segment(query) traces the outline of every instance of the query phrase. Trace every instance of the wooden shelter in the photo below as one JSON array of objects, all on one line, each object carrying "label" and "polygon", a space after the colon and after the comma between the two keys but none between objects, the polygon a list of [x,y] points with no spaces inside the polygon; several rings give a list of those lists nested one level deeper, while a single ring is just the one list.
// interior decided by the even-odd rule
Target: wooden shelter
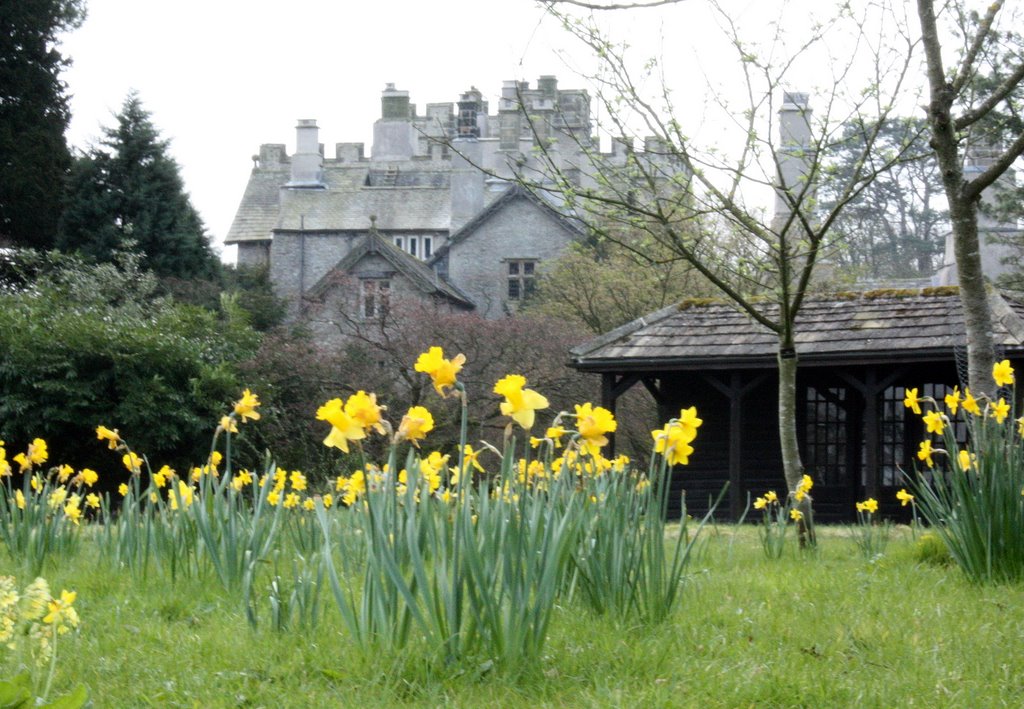
[{"label": "wooden shelter", "polygon": [[[902,474],[913,470],[923,430],[921,419],[903,406],[905,386],[938,400],[963,380],[959,373],[966,363],[965,338],[958,292],[949,287],[918,290],[886,290],[807,299],[797,319],[798,389],[798,426],[803,464],[815,482],[813,493],[818,520],[845,521],[855,517],[854,502],[874,496],[887,517],[901,514],[894,492],[906,484]],[[688,513],[701,514],[728,481],[729,492],[719,509],[720,516],[739,519],[749,499],[770,490],[785,491],[778,435],[777,336],[733,306],[722,302],[692,301],[668,307],[581,345],[571,352],[574,368],[602,374],[602,404],[614,411],[617,398],[636,384],[642,384],[656,400],[662,422],[678,415],[681,408],[695,405],[703,421],[689,465],[675,470],[673,485],[685,491]],[[1024,302],[1003,293],[992,293],[996,343],[1001,357],[1024,359]]]}]

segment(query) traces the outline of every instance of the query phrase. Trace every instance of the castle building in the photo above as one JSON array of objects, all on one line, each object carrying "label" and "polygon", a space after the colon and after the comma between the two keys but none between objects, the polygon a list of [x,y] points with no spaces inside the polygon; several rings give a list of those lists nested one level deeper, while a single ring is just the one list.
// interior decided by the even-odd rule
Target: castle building
[{"label": "castle building", "polygon": [[[375,124],[369,157],[362,143],[337,143],[334,158],[325,158],[316,120],[298,120],[295,153],[289,156],[282,144],[262,144],[225,244],[236,244],[240,266],[267,265],[276,292],[289,300],[292,316],[300,316],[307,302],[335,299],[362,318],[376,317],[383,295],[428,298],[493,319],[514,313],[531,291],[542,265],[558,257],[572,241],[584,236],[583,226],[553,197],[517,186],[513,175],[541,176],[554,164],[564,180],[583,186],[596,185],[595,164],[624,166],[632,158],[657,159],[652,144],[635,153],[627,142],[615,141],[610,153],[600,154],[592,130],[589,95],[582,89],[560,89],[554,76],[541,76],[534,89],[527,82],[505,81],[494,110],[478,89],[470,88],[454,103],[431,103],[420,113],[406,92],[389,83],[381,95],[381,114]],[[331,296],[340,287],[358,298]]]}]

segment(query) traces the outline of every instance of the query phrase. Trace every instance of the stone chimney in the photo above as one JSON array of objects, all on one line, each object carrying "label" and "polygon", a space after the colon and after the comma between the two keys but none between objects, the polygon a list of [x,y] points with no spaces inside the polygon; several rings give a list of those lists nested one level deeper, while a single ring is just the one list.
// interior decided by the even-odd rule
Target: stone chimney
[{"label": "stone chimney", "polygon": [[477,166],[481,165],[482,151],[479,141],[474,137],[461,137],[452,142],[455,154],[452,155],[451,183],[450,192],[451,196],[450,233],[454,233],[484,208],[485,175]]},{"label": "stone chimney", "polygon": [[299,188],[314,188],[323,187],[323,160],[322,147],[319,143],[318,136],[318,128],[315,119],[299,119],[296,128],[296,152],[291,158],[291,178],[286,187]]},{"label": "stone chimney", "polygon": [[408,92],[397,90],[393,83],[387,83],[381,98],[381,118],[374,123],[373,144],[371,150],[371,159],[377,161],[399,161],[411,159],[415,152],[416,134],[412,120],[413,116]]},{"label": "stone chimney", "polygon": [[[787,193],[797,200],[805,188],[806,179],[813,161],[813,149],[810,120],[812,111],[808,106],[808,94],[785,92],[783,96],[783,103],[779,110],[779,143],[776,155],[778,166],[774,217],[772,226],[775,231],[781,230],[791,214],[790,202],[787,198]],[[808,200],[813,195],[805,194],[802,203],[805,209],[810,207]]]}]

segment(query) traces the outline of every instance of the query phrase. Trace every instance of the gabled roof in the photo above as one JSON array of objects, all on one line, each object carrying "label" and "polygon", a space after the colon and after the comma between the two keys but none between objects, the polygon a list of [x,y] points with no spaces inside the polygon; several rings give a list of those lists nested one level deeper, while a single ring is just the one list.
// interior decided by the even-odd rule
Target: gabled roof
[{"label": "gabled roof", "polygon": [[365,231],[367,215],[376,215],[377,228],[384,231],[407,230],[434,232],[447,232],[450,221],[450,192],[448,188],[414,187],[360,187],[351,190],[317,189],[283,190],[276,229],[291,229],[353,231]]},{"label": "gabled roof", "polygon": [[[796,320],[796,349],[801,365],[815,366],[907,360],[948,360],[954,358],[954,349],[966,343],[959,295],[955,287],[906,291],[885,290],[828,297],[816,297],[806,300]],[[714,301],[685,301],[632,322],[571,350],[572,366],[590,371],[725,369],[740,366],[771,368],[776,366],[778,339],[773,332],[730,304]],[[990,297],[995,323],[996,346],[1009,354],[1024,354],[1024,303],[1007,294],[993,292]],[[765,304],[763,311],[771,318],[777,313],[777,305]]]},{"label": "gabled roof", "polygon": [[513,201],[522,199],[533,203],[554,219],[556,223],[574,237],[583,237],[586,233],[581,225],[575,220],[567,216],[558,210],[542,197],[523,187],[518,184],[514,184],[487,205],[451,235],[445,245],[436,251],[428,263],[435,263],[446,255],[451,247],[465,240],[474,232]]},{"label": "gabled roof", "polygon": [[348,254],[344,257],[305,294],[305,298],[314,300],[323,296],[336,282],[336,275],[350,273],[361,260],[372,253],[383,258],[418,289],[425,294],[443,297],[459,307],[472,310],[475,306],[468,296],[442,278],[432,269],[423,262],[395,246],[382,236],[372,225],[370,231],[360,239]]}]

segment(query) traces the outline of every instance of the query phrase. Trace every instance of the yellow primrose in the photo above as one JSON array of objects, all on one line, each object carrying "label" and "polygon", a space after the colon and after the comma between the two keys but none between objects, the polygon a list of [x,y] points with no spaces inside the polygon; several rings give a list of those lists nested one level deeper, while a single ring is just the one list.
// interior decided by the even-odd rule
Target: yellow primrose
[{"label": "yellow primrose", "polygon": [[429,348],[427,352],[420,354],[414,366],[415,371],[425,373],[431,377],[435,389],[440,396],[445,397],[447,389],[455,386],[457,376],[466,360],[465,356],[460,353],[450,360],[444,358],[443,348],[434,346]]},{"label": "yellow primrose", "polygon": [[1013,385],[1015,380],[1013,368],[1008,359],[1005,359],[993,365],[993,378],[997,386],[1001,387]]},{"label": "yellow primrose", "polygon": [[524,429],[529,430],[534,423],[536,410],[544,409],[549,406],[548,400],[542,395],[533,390],[524,388],[527,380],[522,375],[510,374],[498,381],[493,388],[493,392],[499,395],[504,396],[506,400],[499,405],[502,415],[510,417]]},{"label": "yellow primrose", "polygon": [[260,404],[257,395],[251,393],[249,389],[245,389],[241,399],[234,404],[234,413],[241,417],[243,423],[250,419],[255,420],[259,420],[260,414],[255,410]]},{"label": "yellow primrose", "polygon": [[917,388],[906,389],[904,401],[904,406],[911,409],[916,414],[920,416],[921,412]]},{"label": "yellow primrose", "polygon": [[909,503],[914,500],[914,496],[906,491],[907,490],[901,488],[896,494],[896,498],[900,501],[902,507],[905,507]]}]

